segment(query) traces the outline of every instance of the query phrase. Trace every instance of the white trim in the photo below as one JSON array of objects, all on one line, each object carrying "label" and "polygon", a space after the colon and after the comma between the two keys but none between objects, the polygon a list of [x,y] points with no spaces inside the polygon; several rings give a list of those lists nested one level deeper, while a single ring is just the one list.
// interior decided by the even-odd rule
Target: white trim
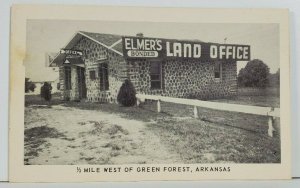
[{"label": "white trim", "polygon": [[60,55],[62,54],[58,53],[49,64],[48,68],[49,66],[50,68],[50,66],[56,58]]},{"label": "white trim", "polygon": [[71,39],[69,41],[64,47],[64,50],[75,37],[79,32],[80,31],[76,32],[75,35],[74,33]]},{"label": "white trim", "polygon": [[[79,31],[75,33],[74,33],[72,37],[66,45],[65,44],[63,49],[65,49],[75,37],[79,32]],[[60,50],[58,54],[57,52],[57,54],[49,64],[49,68],[50,66],[56,58],[60,55],[61,55]]]},{"label": "white trim", "polygon": [[107,48],[122,56],[124,55],[120,52],[111,48],[108,46],[102,43],[87,35],[83,33],[79,32],[77,33],[82,34],[80,35],[84,36],[89,39]]},{"label": "white trim", "polygon": [[107,56],[106,58],[98,59],[97,58],[96,62],[107,61],[108,60]]},{"label": "white trim", "polygon": [[154,95],[136,94],[136,97],[140,100],[144,99],[157,100],[173,103],[180,104],[196,106],[200,107],[213,109],[218,110],[236,112],[251,114],[260,115],[265,116],[280,117],[280,108],[264,107],[256,106],[244,105],[227,103],[213,102],[209,101],[205,101],[193,99],[189,99],[179,98],[169,97]]},{"label": "white trim", "polygon": [[[77,31],[69,41],[64,47],[65,48],[69,45],[72,40],[79,34],[82,36],[83,36],[103,46],[108,49],[109,49],[122,56],[123,56],[123,53],[120,52],[114,49],[111,48],[113,47],[122,41],[122,39],[119,40],[110,46],[110,47],[102,43],[87,35],[79,31]],[[57,53],[57,54],[49,64],[49,68],[50,66],[56,58],[58,58],[59,55],[63,55],[61,53]]]},{"label": "white trim", "polygon": [[122,41],[122,39],[120,39],[117,41],[108,48],[111,49]]}]

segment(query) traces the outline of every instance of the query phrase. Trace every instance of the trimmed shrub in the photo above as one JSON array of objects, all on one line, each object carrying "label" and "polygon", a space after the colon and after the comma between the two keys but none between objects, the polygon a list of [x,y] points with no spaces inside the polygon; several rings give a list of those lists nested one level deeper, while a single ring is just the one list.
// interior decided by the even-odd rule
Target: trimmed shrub
[{"label": "trimmed shrub", "polygon": [[41,88],[41,97],[45,99],[46,101],[50,101],[51,99],[51,92],[52,88],[51,84],[50,84],[46,82],[45,82],[43,86]]},{"label": "trimmed shrub", "polygon": [[137,101],[135,94],[136,96],[136,92],[135,89],[133,85],[130,81],[131,80],[126,79],[124,83],[122,85],[119,91],[117,98],[118,103],[122,104],[122,105],[127,107],[132,106],[134,106],[136,103],[136,99]]},{"label": "trimmed shrub", "polygon": [[258,59],[255,59],[248,62],[245,67],[240,70],[238,76],[238,86],[241,87],[255,87],[264,88],[268,86],[269,82],[269,80],[268,79],[270,74],[268,65],[267,65],[262,61]]}]

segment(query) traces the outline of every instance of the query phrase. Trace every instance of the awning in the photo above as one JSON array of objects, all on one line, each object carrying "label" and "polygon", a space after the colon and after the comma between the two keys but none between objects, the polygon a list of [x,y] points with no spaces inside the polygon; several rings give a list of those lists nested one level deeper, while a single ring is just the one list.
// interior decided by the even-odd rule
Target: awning
[{"label": "awning", "polygon": [[84,62],[81,57],[75,57],[73,58],[66,58],[66,62],[65,60],[64,64],[77,65],[84,64]]},{"label": "awning", "polygon": [[[50,64],[49,67],[56,67],[60,66],[65,62],[67,55],[67,54],[62,53],[58,53],[57,55]],[[70,49],[77,44],[77,42],[81,39],[82,39],[83,36],[78,33],[76,33],[72,38],[67,44],[68,45],[65,45],[63,49]]]},{"label": "awning", "polygon": [[59,67],[60,66],[65,62],[66,58],[67,55],[65,54],[58,54],[53,60],[50,64],[49,67]]}]

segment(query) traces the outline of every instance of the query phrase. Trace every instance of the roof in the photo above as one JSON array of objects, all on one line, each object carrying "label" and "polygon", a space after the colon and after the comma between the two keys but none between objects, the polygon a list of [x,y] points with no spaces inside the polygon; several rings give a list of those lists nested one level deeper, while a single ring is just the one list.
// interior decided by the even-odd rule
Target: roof
[{"label": "roof", "polygon": [[88,36],[89,36],[94,39],[101,43],[105,44],[106,46],[110,46],[116,42],[117,41],[121,39],[122,37],[118,35],[111,34],[95,33],[88,32],[82,31],[79,32],[82,33]]},{"label": "roof", "polygon": [[[71,49],[84,37],[85,37],[95,42],[122,56],[123,56],[122,49],[122,37],[119,35],[108,34],[96,33],[87,32],[83,31],[80,31],[76,33],[75,34],[67,44],[62,48],[67,49]],[[51,61],[49,66],[57,66],[61,64],[65,59],[66,58],[66,54],[58,53],[52,61]]]},{"label": "roof", "polygon": [[120,55],[123,55],[122,50],[122,36],[113,34],[112,34],[94,33],[82,31],[79,31],[78,33],[94,41],[107,48],[112,50]]},{"label": "roof", "polygon": [[[123,56],[122,36],[114,34],[95,33],[83,31],[78,31],[67,44],[64,48],[69,49],[73,48],[82,37],[85,37],[99,44],[116,53],[122,56]],[[50,62],[50,66],[56,66],[60,64],[65,60],[66,56],[66,54],[64,54],[58,53],[54,59]],[[197,40],[186,40],[189,41],[194,41],[201,42],[203,41]],[[175,40],[177,39],[173,39],[171,40]]]},{"label": "roof", "polygon": [[58,54],[59,53],[50,52],[46,52],[45,55],[45,63],[46,67],[50,66],[51,63]]}]

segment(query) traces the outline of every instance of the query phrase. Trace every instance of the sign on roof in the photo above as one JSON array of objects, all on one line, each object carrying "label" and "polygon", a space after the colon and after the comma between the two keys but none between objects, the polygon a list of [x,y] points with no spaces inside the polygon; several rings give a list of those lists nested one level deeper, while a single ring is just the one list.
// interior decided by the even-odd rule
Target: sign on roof
[{"label": "sign on roof", "polygon": [[61,48],[60,53],[63,54],[74,56],[82,56],[83,54],[83,52],[78,50],[63,49],[62,50]]},{"label": "sign on roof", "polygon": [[246,61],[250,60],[250,46],[248,45],[227,44],[207,43],[195,41],[188,41],[168,39],[153,38],[137,37],[122,37],[123,51],[124,57],[129,58],[163,58],[167,59],[176,58],[195,59],[204,60],[229,60]]}]

